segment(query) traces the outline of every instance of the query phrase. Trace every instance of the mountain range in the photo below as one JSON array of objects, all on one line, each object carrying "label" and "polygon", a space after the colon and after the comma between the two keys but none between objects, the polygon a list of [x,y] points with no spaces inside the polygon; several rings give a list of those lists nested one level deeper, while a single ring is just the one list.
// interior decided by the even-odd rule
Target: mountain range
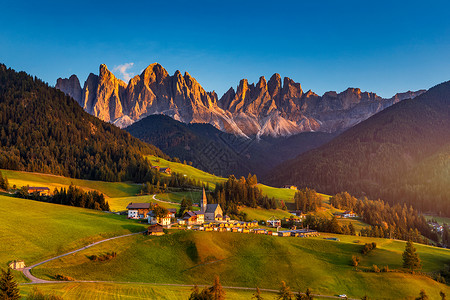
[{"label": "mountain range", "polygon": [[209,123],[221,131],[244,137],[260,136],[285,137],[304,132],[326,132],[331,133],[345,130],[390,106],[405,99],[412,98],[422,94],[424,90],[413,92],[400,93],[389,99],[382,98],[373,93],[363,92],[357,88],[349,88],[341,93],[327,92],[320,96],[311,91],[304,92],[300,84],[287,77],[282,80],[279,74],[274,74],[268,81],[262,76],[256,84],[249,84],[246,79],[242,79],[236,89],[231,87],[220,99],[214,91],[208,92],[190,75],[186,71],[183,76],[179,70],[171,76],[160,64],[155,63],[148,66],[142,73],[131,78],[128,84],[114,76],[104,64],[100,65],[99,75],[90,73],[82,88],[76,74],[64,79],[59,78],[55,87],[74,98],[87,112],[103,120],[123,128],[149,115],[163,114],[184,123]]}]

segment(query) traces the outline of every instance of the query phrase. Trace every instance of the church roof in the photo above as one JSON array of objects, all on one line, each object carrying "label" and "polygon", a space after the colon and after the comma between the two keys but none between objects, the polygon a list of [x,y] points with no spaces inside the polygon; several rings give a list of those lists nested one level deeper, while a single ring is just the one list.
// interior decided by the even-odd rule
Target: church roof
[{"label": "church roof", "polygon": [[215,212],[220,205],[218,204],[208,204],[206,209],[205,213],[215,213]]}]

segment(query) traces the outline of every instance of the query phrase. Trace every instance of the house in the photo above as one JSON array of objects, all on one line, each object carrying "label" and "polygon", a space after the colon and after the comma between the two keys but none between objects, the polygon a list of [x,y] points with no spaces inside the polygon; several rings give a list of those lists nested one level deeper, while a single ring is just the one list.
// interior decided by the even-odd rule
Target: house
[{"label": "house", "polygon": [[302,217],[302,215],[303,215],[301,210],[292,210],[288,212],[298,217]]},{"label": "house", "polygon": [[159,168],[159,172],[169,174],[171,174],[172,171],[171,170],[169,167],[164,167],[166,168]]},{"label": "house", "polygon": [[183,219],[177,219],[177,223],[180,225],[185,225],[186,223],[187,222]]},{"label": "house", "polygon": [[127,207],[126,207],[128,211],[128,218],[131,219],[145,219],[150,211],[151,204],[149,203],[129,203]]},{"label": "house", "polygon": [[163,217],[156,217],[153,212],[154,211],[150,211],[147,216],[148,216],[148,223],[151,224],[159,224],[163,226],[167,226],[171,224],[171,216],[172,216],[171,212],[167,212],[169,213],[165,216]]},{"label": "house", "polygon": [[25,262],[22,260],[15,260],[8,264],[9,268],[10,268],[14,270],[20,270],[26,267]]},{"label": "house", "polygon": [[[223,213],[222,209],[219,204],[207,204],[207,200],[206,196],[205,189],[203,189],[203,194],[202,199],[200,203],[201,212],[203,212],[205,216],[206,217],[204,217],[206,221],[214,221],[218,220],[222,221],[223,217]],[[220,216],[220,218],[217,217]]]},{"label": "house", "polygon": [[298,189],[297,186],[291,185],[284,185],[283,188],[288,189],[297,190]]},{"label": "house", "polygon": [[345,218],[352,218],[357,217],[356,213],[352,211],[348,210],[346,212],[345,210],[342,214],[342,217]]},{"label": "house", "polygon": [[194,225],[203,224],[204,222],[204,215],[202,212],[198,212],[188,211],[187,213],[186,211],[182,218],[188,226],[189,225]]},{"label": "house", "polygon": [[279,231],[278,234],[278,236],[283,237],[291,236],[291,231]]},{"label": "house", "polygon": [[49,195],[50,193],[50,189],[47,187],[28,187],[28,193],[30,194],[34,193],[38,193],[40,195]]},{"label": "house", "polygon": [[267,226],[276,228],[277,227],[281,226],[281,220],[279,219],[274,218],[276,217],[271,217],[270,219],[266,221]]},{"label": "house", "polygon": [[149,226],[147,231],[147,235],[158,235],[156,236],[164,235],[164,229],[162,225],[158,224],[154,224],[154,225]]},{"label": "house", "polygon": [[170,214],[171,219],[172,218],[175,218],[177,211],[175,208],[169,208],[168,210]]},{"label": "house", "polygon": [[267,231],[264,229],[255,229],[254,228],[253,233],[258,234],[266,234]]},{"label": "house", "polygon": [[231,219],[230,218],[228,215],[226,215],[223,217],[223,221],[230,222]]}]

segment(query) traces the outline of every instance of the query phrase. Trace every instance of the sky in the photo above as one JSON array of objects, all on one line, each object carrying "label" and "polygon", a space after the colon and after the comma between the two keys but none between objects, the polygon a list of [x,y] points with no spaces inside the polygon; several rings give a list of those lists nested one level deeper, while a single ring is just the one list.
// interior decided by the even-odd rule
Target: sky
[{"label": "sky", "polygon": [[312,90],[320,95],[331,90],[340,92],[349,87],[357,87],[388,98],[398,92],[428,88],[450,79],[450,3],[446,1],[320,1],[213,1],[112,1],[20,1],[0,0],[2,15],[0,19],[0,62],[16,70],[23,70],[53,85],[57,78],[77,74],[82,86],[89,73],[98,74],[99,65],[103,63],[118,77],[125,80],[138,74],[151,63],[158,62],[172,74],[177,70],[189,72],[208,91],[216,90],[219,97],[231,87],[236,87],[242,78],[256,83],[261,75],[269,79],[275,72],[301,83],[303,90]]}]

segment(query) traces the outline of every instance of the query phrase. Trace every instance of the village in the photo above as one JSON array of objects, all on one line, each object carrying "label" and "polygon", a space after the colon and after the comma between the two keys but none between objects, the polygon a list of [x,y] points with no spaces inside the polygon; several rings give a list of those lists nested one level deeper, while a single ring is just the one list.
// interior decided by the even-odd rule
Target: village
[{"label": "village", "polygon": [[[165,234],[165,229],[175,229],[204,231],[225,232],[248,233],[269,235],[283,237],[291,236],[296,237],[318,236],[319,234],[316,230],[312,230],[308,228],[297,229],[295,226],[289,230],[279,230],[281,227],[281,220],[273,217],[265,221],[259,222],[255,220],[248,222],[243,221],[231,220],[229,216],[224,214],[220,204],[208,204],[205,191],[203,188],[203,195],[200,204],[200,210],[196,211],[186,211],[180,218],[176,219],[176,209],[167,209],[163,215],[159,214],[161,210],[157,204],[149,203],[129,203],[127,207],[127,215],[129,219],[135,219],[148,220],[149,226],[146,234],[151,235],[161,235]],[[303,216],[300,211],[291,211],[292,214],[298,217],[294,220],[300,221]],[[263,229],[261,225],[265,225]]]}]

